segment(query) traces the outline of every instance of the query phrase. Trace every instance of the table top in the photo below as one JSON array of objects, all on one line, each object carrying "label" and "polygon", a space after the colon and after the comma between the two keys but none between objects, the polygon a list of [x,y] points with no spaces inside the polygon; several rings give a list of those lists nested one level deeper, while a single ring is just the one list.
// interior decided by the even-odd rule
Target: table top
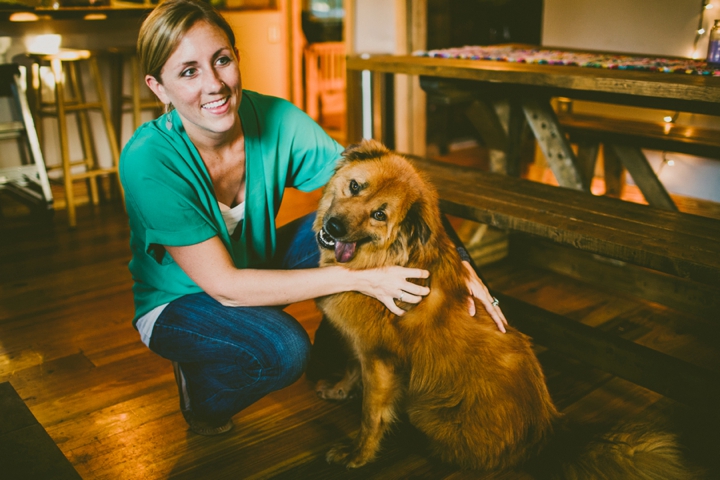
[{"label": "table top", "polygon": [[576,66],[517,63],[489,60],[446,58],[406,55],[356,55],[348,57],[347,66],[349,70],[368,70],[376,72],[415,75],[476,81],[546,90],[554,96],[566,96],[593,100],[713,114],[720,115],[720,77],[646,71],[580,67]]}]

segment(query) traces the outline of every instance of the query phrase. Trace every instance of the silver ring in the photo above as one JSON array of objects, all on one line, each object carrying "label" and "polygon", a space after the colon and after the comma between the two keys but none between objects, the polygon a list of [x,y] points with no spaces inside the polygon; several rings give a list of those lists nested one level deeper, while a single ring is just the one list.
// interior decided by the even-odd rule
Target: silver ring
[{"label": "silver ring", "polygon": [[499,301],[496,297],[493,297],[493,302],[491,303],[493,307],[494,306],[498,306],[500,302]]},{"label": "silver ring", "polygon": [[403,300],[404,292],[401,292],[400,296],[399,296],[398,300],[402,302]]}]

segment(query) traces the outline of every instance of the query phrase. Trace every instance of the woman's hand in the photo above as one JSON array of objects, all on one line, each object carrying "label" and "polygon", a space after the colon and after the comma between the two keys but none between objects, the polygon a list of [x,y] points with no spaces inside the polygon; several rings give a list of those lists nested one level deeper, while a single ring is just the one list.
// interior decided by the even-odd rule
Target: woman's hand
[{"label": "woman's hand", "polygon": [[469,273],[467,283],[468,289],[471,295],[469,299],[469,312],[471,316],[475,316],[476,310],[475,303],[472,297],[478,298],[497,325],[500,331],[506,334],[507,321],[496,300],[489,292],[487,288],[479,278],[469,262],[463,261],[463,265]]},{"label": "woman's hand", "polygon": [[396,299],[402,302],[417,304],[431,291],[428,287],[418,285],[407,280],[409,278],[428,278],[430,272],[421,269],[394,266],[388,267],[359,271],[362,276],[364,285],[356,291],[375,298],[385,305],[394,314],[401,316],[406,312],[395,303]]}]

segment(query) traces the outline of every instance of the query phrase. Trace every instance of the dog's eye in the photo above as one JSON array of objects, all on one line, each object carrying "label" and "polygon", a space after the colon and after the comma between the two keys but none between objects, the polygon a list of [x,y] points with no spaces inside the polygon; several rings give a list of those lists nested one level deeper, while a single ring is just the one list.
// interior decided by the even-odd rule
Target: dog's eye
[{"label": "dog's eye", "polygon": [[378,221],[385,221],[387,218],[386,213],[382,210],[378,210],[372,213],[372,218]]},{"label": "dog's eye", "polygon": [[349,185],[351,193],[355,194],[359,193],[360,190],[360,186],[355,180],[351,180]]}]

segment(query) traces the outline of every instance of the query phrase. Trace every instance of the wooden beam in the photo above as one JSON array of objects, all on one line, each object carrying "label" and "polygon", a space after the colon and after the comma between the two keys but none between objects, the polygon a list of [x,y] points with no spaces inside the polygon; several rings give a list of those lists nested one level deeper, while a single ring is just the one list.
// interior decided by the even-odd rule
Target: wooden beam
[{"label": "wooden beam", "polygon": [[359,71],[347,70],[346,83],[346,145],[360,142],[363,138],[362,125],[363,121],[362,114],[362,94],[361,90],[362,80],[362,72]]},{"label": "wooden beam", "polygon": [[605,195],[614,198],[620,198],[625,185],[625,170],[622,163],[614,150],[607,148],[603,144],[603,164],[605,188]]},{"label": "wooden beam", "polygon": [[471,102],[465,112],[471,123],[482,139],[485,146],[489,149],[505,152],[508,147],[508,136],[504,127],[493,105],[489,100],[478,98]]},{"label": "wooden beam", "polygon": [[675,211],[679,210],[665,188],[654,171],[640,148],[631,146],[605,143],[605,150],[612,150],[628,171],[650,205],[660,208]]},{"label": "wooden beam", "polygon": [[561,128],[556,115],[549,102],[545,100],[527,99],[523,101],[523,108],[528,122],[544,154],[546,159],[560,186],[578,190],[589,191],[589,186],[583,180],[577,165],[577,160]]},{"label": "wooden beam", "polygon": [[590,187],[592,186],[599,148],[599,143],[596,141],[583,141],[578,143],[578,149],[577,158],[580,174],[584,182]]}]

